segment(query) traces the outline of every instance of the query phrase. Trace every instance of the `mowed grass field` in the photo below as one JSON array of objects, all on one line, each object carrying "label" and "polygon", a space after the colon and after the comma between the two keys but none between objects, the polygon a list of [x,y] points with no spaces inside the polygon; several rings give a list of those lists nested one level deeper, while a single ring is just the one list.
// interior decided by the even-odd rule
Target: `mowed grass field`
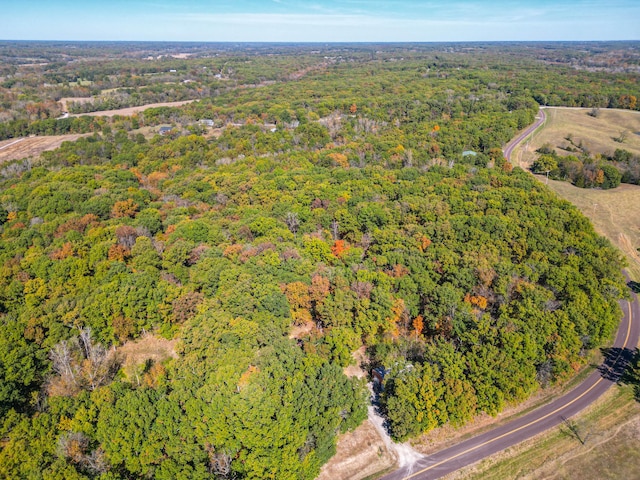
[{"label": "mowed grass field", "polygon": [[[592,109],[574,108],[554,108],[550,107],[544,109],[547,119],[544,126],[535,133],[530,140],[514,151],[512,158],[513,164],[524,168],[530,165],[537,157],[536,150],[545,144],[549,144],[560,155],[578,154],[562,149],[570,144],[565,138],[571,134],[573,143],[577,145],[581,143],[594,155],[598,153],[612,154],[616,149],[620,148],[631,152],[635,155],[640,156],[640,112],[623,110],[615,110],[601,109],[597,118],[587,115]],[[620,137],[621,132],[626,132],[626,140],[620,144],[613,139]]]},{"label": "mowed grass field", "polygon": [[[623,480],[640,478],[640,403],[634,399],[631,388],[627,386],[615,386],[593,405],[571,420],[583,442],[569,431],[568,425],[556,428],[476,464],[444,477],[448,480],[474,479],[491,480],[518,479],[527,480],[540,479]],[[640,122],[640,112],[602,111],[596,120],[585,113],[590,109],[546,109],[547,122],[512,158],[517,166],[519,158],[524,169],[536,158],[535,150],[547,142],[555,147],[569,143],[564,139],[570,132],[576,145],[582,140],[592,154],[611,152],[620,147],[640,156]],[[547,185],[560,196],[577,206],[593,223],[597,231],[619,248],[629,263],[628,271],[634,280],[640,281],[640,255],[637,249],[640,245],[640,186],[624,185],[612,190],[580,189],[568,183],[549,180]],[[609,137],[618,136],[623,127],[630,133],[622,145]],[[537,176],[541,182],[547,183],[545,176]],[[570,154],[558,148],[558,154]]]}]

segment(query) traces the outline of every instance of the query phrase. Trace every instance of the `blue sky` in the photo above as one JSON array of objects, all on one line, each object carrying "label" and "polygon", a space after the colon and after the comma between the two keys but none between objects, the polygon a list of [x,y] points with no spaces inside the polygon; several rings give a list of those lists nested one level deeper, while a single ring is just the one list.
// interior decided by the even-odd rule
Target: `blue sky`
[{"label": "blue sky", "polygon": [[540,0],[536,1],[494,0],[426,0],[319,0],[313,1],[279,0],[0,0],[0,39],[67,40],[263,41],[308,42],[390,41],[489,41],[512,40],[640,40],[640,0]]}]

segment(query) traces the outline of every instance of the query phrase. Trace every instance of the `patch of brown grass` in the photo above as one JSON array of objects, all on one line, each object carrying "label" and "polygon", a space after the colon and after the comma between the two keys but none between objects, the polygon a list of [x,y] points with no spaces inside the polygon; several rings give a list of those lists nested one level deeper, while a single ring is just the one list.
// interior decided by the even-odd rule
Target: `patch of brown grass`
[{"label": "patch of brown grass", "polygon": [[337,445],[337,453],[323,467],[319,476],[316,480],[361,480],[388,469],[395,464],[395,457],[386,447],[374,427],[369,421],[365,421],[362,425],[353,431],[340,436]]},{"label": "patch of brown grass", "polygon": [[86,134],[74,134],[70,135],[30,137],[17,139],[12,139],[0,142],[0,163],[31,157],[38,157],[42,152],[53,150],[59,147],[64,141],[74,141],[81,137],[88,135]]},{"label": "patch of brown grass", "polygon": [[155,336],[150,333],[135,341],[127,342],[117,349],[118,355],[122,363],[124,369],[143,364],[148,361],[155,363],[161,362],[170,358],[178,358],[175,348],[178,340],[168,340],[164,338]]}]

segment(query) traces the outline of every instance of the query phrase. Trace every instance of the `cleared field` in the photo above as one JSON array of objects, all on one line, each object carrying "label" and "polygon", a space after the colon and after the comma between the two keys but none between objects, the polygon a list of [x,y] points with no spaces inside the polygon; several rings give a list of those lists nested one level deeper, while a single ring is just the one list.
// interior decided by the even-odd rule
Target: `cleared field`
[{"label": "cleared field", "polygon": [[186,100],[188,101],[169,102],[149,104],[135,107],[132,107],[114,110],[101,111],[79,114],[70,114],[69,117],[88,116],[101,116],[112,117],[117,115],[124,116],[130,116],[150,108],[163,107],[176,107],[191,103],[196,100]]},{"label": "cleared field", "polygon": [[[583,144],[592,154],[601,153],[611,153],[618,148],[625,149],[640,157],[640,112],[602,109],[596,119],[588,114],[592,109],[570,108],[546,108],[547,121],[543,127],[533,134],[532,138],[514,151],[512,158],[515,164],[527,168],[537,157],[535,150],[545,144],[549,144],[561,155],[573,154],[561,148],[568,145],[567,136],[571,133],[573,144]],[[614,190],[580,189],[566,182],[560,182],[550,180],[548,184],[558,195],[576,205],[592,222],[599,233],[606,237],[624,253],[629,263],[629,269],[634,279],[640,280],[640,256],[637,250],[640,246],[640,186],[624,184]],[[614,141],[623,132],[627,132],[625,141],[621,143]],[[547,181],[541,177],[541,181]]]},{"label": "cleared field", "polygon": [[57,149],[64,141],[74,141],[88,134],[73,134],[71,135],[49,136],[31,137],[16,139],[12,139],[0,142],[0,163],[30,157],[38,157],[42,152]]},{"label": "cleared field", "polygon": [[[599,153],[611,154],[618,148],[627,150],[640,157],[640,112],[623,110],[615,110],[601,109],[597,118],[587,115],[592,109],[572,108],[545,108],[547,120],[543,128],[537,131],[528,142],[524,142],[523,146],[515,149],[512,158],[514,164],[524,168],[530,165],[537,157],[536,150],[545,144],[549,144],[560,155],[576,154],[562,148],[570,145],[566,138],[570,134],[575,145],[582,143],[593,155]],[[621,144],[613,139],[618,138],[622,132],[626,132],[626,139]]]},{"label": "cleared field", "polygon": [[80,104],[88,103],[92,101],[93,101],[93,97],[67,97],[65,98],[61,98],[58,102],[62,105],[63,111],[69,112],[68,111],[68,104],[71,103],[82,103]]}]

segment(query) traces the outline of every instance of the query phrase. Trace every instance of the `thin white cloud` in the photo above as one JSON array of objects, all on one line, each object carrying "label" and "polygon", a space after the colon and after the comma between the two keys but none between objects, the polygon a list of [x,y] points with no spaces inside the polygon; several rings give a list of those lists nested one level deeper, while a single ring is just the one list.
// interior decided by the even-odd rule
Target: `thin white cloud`
[{"label": "thin white cloud", "polygon": [[207,23],[214,24],[255,26],[253,27],[280,25],[284,26],[291,25],[297,26],[302,25],[321,27],[344,27],[351,26],[366,27],[379,26],[384,24],[384,19],[380,17],[356,15],[312,14],[284,14],[268,13],[264,14],[246,13],[239,13],[235,14],[181,14],[173,17],[179,20],[187,22]]}]

